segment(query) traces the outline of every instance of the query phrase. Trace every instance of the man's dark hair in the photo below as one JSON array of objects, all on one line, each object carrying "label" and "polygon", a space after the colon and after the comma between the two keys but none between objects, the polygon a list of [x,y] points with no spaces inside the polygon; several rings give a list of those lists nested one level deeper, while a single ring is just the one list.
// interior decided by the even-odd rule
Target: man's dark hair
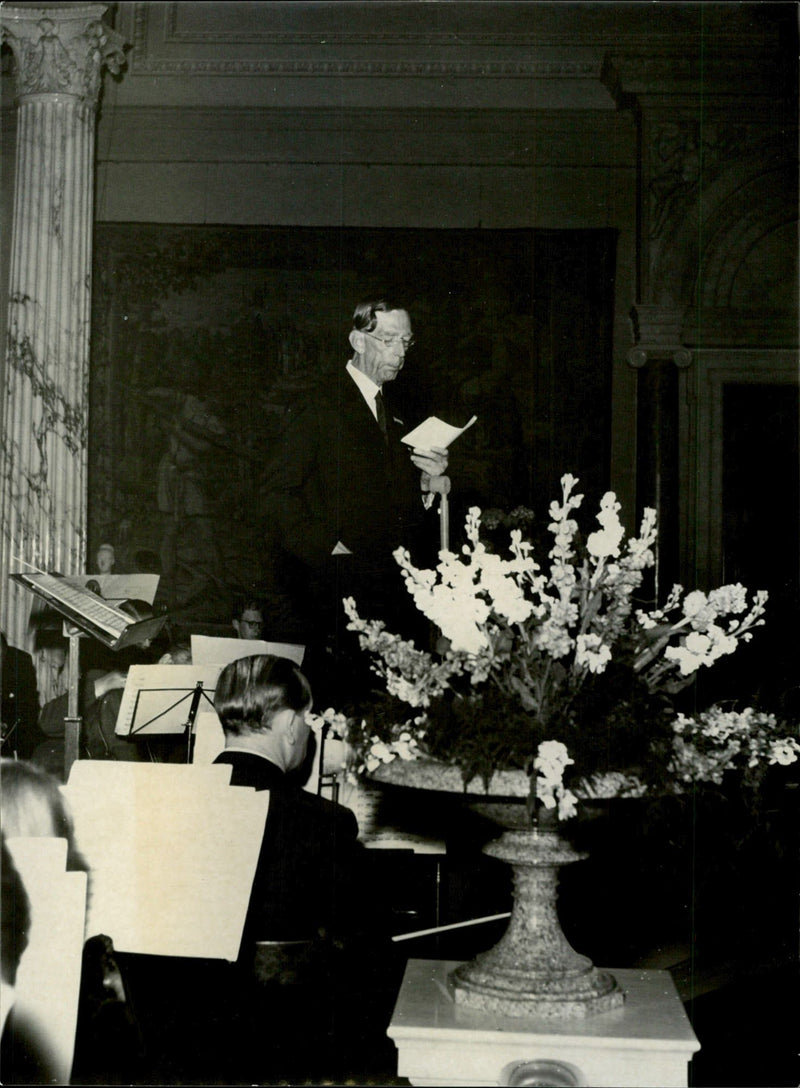
[{"label": "man's dark hair", "polygon": [[264,609],[263,602],[259,598],[253,597],[248,598],[239,598],[234,602],[233,619],[240,620],[245,612],[251,610],[261,612],[263,617]]},{"label": "man's dark hair", "polygon": [[309,707],[312,700],[311,689],[305,676],[290,660],[272,655],[253,655],[230,662],[220,673],[215,691],[214,705],[226,734],[239,735],[245,730],[268,731],[275,715],[285,708],[299,712]]},{"label": "man's dark hair", "polygon": [[141,599],[130,599],[121,602],[118,607],[127,614],[133,618],[135,622],[139,622],[154,618],[154,611],[152,607],[148,602]]},{"label": "man's dark hair", "polygon": [[404,310],[408,309],[403,303],[382,298],[362,301],[356,306],[353,316],[353,328],[359,331],[371,332],[377,325],[376,313],[381,312],[389,312],[397,310]]}]

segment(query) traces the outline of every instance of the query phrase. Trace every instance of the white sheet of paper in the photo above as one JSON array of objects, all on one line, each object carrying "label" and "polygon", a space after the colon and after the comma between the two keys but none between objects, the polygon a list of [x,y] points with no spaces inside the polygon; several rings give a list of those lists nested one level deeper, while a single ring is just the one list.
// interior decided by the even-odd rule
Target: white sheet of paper
[{"label": "white sheet of paper", "polygon": [[128,671],[115,727],[116,735],[173,734],[184,732],[191,708],[192,698],[198,682],[202,684],[202,693],[197,712],[211,708],[220,669],[219,665],[170,665],[132,665]]},{"label": "white sheet of paper", "polygon": [[117,950],[146,954],[237,959],[269,803],[269,792],[229,786],[231,767],[171,764],[76,761],[64,790],[74,814],[77,844],[91,869],[91,891],[87,913],[87,937],[100,932],[110,935]]},{"label": "white sheet of paper", "polygon": [[195,737],[192,754],[192,763],[205,765],[212,764],[214,760],[225,748],[225,736],[220,720],[215,712],[206,711],[198,714],[195,724]]},{"label": "white sheet of paper", "polygon": [[160,576],[156,574],[93,574],[65,576],[65,582],[85,589],[89,581],[96,581],[100,587],[101,597],[114,603],[125,600],[143,600],[152,606],[158,587]]},{"label": "white sheet of paper", "polygon": [[29,1028],[41,1048],[46,1068],[52,1073],[55,1084],[69,1084],[75,1044],[86,908],[87,876],[85,872],[65,872],[67,839],[41,838],[11,838],[6,841],[14,863],[30,900],[31,920],[29,943],[22,956],[17,976],[15,1002],[16,1016]]},{"label": "white sheet of paper", "polygon": [[461,428],[455,427],[434,416],[429,417],[400,440],[404,443],[413,447],[429,451],[435,447],[446,449],[457,438],[476,422],[477,416],[473,415],[466,425]]},{"label": "white sheet of paper", "polygon": [[191,635],[192,662],[197,665],[212,664],[223,666],[241,658],[261,654],[269,654],[290,659],[299,667],[302,665],[305,647],[301,645],[269,642],[258,640]]}]

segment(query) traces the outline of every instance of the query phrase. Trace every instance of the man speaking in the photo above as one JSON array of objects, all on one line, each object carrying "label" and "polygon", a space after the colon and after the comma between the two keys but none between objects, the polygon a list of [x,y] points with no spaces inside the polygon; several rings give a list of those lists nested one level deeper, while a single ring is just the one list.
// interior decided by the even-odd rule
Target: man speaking
[{"label": "man speaking", "polygon": [[361,302],[355,309],[349,340],[353,356],[338,373],[318,383],[298,410],[290,413],[283,436],[280,460],[280,483],[273,511],[280,546],[295,561],[297,585],[302,586],[309,650],[315,642],[337,649],[347,621],[341,605],[342,597],[353,596],[362,615],[385,620],[392,631],[414,627],[413,606],[391,552],[400,545],[408,547],[414,557],[417,546],[437,539],[438,526],[425,509],[431,478],[445,474],[449,460],[445,449],[411,450],[400,441],[412,424],[397,417],[386,389],[399,375],[413,346],[412,320],[403,305],[383,298]]}]

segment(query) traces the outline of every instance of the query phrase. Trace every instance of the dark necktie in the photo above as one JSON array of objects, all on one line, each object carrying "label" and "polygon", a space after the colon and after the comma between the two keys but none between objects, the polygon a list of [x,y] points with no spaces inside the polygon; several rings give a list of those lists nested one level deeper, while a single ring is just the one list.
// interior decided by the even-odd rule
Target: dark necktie
[{"label": "dark necktie", "polygon": [[380,388],[375,396],[377,421],[384,437],[384,441],[388,444],[388,436],[386,415],[384,402]]}]

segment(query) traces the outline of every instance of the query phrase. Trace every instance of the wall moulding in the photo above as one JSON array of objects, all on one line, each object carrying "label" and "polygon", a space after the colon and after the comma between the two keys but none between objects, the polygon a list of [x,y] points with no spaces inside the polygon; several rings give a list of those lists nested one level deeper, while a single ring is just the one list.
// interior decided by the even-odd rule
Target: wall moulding
[{"label": "wall moulding", "polygon": [[612,51],[607,55],[604,77],[607,82],[616,82],[626,94],[663,97],[667,86],[670,94],[703,93],[704,98],[708,95],[741,95],[745,85],[749,95],[758,94],[769,95],[774,89],[776,81],[785,67],[780,62],[780,54],[775,50],[772,65],[769,58],[740,40],[738,50],[733,45],[725,54],[716,55],[674,46],[662,48],[661,53],[654,50],[651,44],[647,52],[638,54]]},{"label": "wall moulding", "polygon": [[[237,6],[239,11],[226,13],[224,21],[206,5],[169,2],[148,4],[161,18],[165,42],[223,41],[240,43],[315,44],[322,38],[334,44],[371,44],[391,41],[443,45],[524,45],[534,47],[546,43],[574,46],[579,39],[612,48],[620,41],[619,21],[614,11],[569,9],[558,3],[544,4],[534,0],[518,0],[500,5],[448,0],[451,17],[431,19],[431,9],[402,0],[382,0],[380,19],[375,18],[374,0],[341,0],[337,3],[301,5],[295,0],[272,0]],[[671,14],[668,30],[660,30],[651,11],[627,13],[625,39],[633,49],[674,48],[676,35],[697,37],[700,29],[697,13],[685,12],[678,18]],[[770,31],[751,20],[738,27],[729,15],[723,19],[705,18],[715,45],[752,47],[755,41],[769,40]],[[348,18],[345,27],[337,9],[346,5]]]},{"label": "wall moulding", "polygon": [[[430,31],[422,21],[416,31],[388,24],[385,30],[376,30],[373,13],[362,31],[337,30],[336,5],[328,6],[332,24],[314,32],[276,29],[278,25],[299,21],[292,17],[292,6],[300,12],[299,22],[307,21],[314,8],[310,5],[283,5],[270,30],[260,30],[251,25],[232,30],[221,22],[220,27],[181,29],[181,20],[193,4],[154,4],[139,2],[133,4],[132,52],[130,60],[131,74],[247,76],[251,75],[387,77],[398,78],[514,78],[599,80],[602,58],[602,48],[575,45],[575,39],[543,44],[541,37],[527,33],[505,33],[487,29],[480,31]],[[266,23],[271,15],[271,5],[245,5],[259,10],[258,16]]]}]

